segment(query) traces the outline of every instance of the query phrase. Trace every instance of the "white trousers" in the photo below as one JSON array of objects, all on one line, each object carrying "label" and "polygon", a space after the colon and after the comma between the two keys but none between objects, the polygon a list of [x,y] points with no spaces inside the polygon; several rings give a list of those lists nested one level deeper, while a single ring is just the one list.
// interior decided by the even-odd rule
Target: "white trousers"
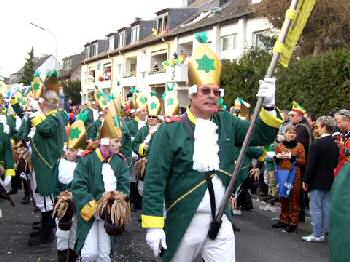
[{"label": "white trousers", "polygon": [[[53,210],[54,202],[53,204],[54,199],[53,196],[43,196],[38,193],[33,193],[33,195],[36,207],[40,209],[41,212],[47,212]],[[30,185],[33,192],[35,192],[37,186],[35,177],[35,173],[34,170],[31,176],[29,176],[30,181]]]},{"label": "white trousers", "polygon": [[73,216],[72,220],[73,222],[70,230],[65,231],[58,228],[58,221],[56,218],[57,229],[56,233],[57,241],[57,250],[61,250],[59,251],[70,249],[74,249],[75,241],[76,237],[76,233],[77,221],[75,216]]},{"label": "white trousers", "polygon": [[104,221],[97,219],[96,218],[88,234],[82,249],[81,252],[81,262],[110,262],[111,260],[110,256],[111,250],[111,240],[109,236],[105,231],[104,226]]},{"label": "white trousers", "polygon": [[235,262],[235,237],[233,232],[231,223],[225,214],[222,219],[222,224],[217,237],[214,241],[208,238],[208,231],[211,220],[211,214],[205,213],[196,213],[193,218],[182,239],[174,256],[171,261],[174,262],[190,262],[195,260],[200,253],[205,262]]}]

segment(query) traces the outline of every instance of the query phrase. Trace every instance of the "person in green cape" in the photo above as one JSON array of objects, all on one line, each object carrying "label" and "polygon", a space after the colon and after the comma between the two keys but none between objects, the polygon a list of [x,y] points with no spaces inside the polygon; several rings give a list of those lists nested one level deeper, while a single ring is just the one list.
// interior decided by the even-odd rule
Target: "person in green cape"
[{"label": "person in green cape", "polygon": [[33,188],[35,203],[37,207],[41,212],[41,226],[39,234],[32,234],[30,239],[27,244],[31,246],[36,246],[40,244],[51,243],[54,241],[54,234],[53,229],[56,225],[52,217],[53,207],[53,197],[55,177],[53,175],[53,167],[57,161],[64,153],[64,144],[65,126],[63,121],[57,110],[59,98],[59,90],[60,84],[58,80],[58,71],[49,71],[44,82],[44,88],[40,102],[41,112],[38,112],[31,121],[31,124],[34,129],[32,131],[30,143],[32,154],[33,173],[34,179],[32,187]]},{"label": "person in green cape", "polygon": [[[153,138],[152,145],[148,160],[144,188],[142,220],[142,226],[147,229],[146,241],[153,251],[155,256],[159,255],[163,248],[162,257],[163,261],[194,261],[200,254],[205,261],[235,262],[235,238],[230,220],[232,216],[229,204],[227,206],[217,238],[213,240],[208,239],[208,231],[210,223],[218,210],[231,177],[234,166],[249,126],[249,122],[242,120],[226,111],[217,111],[220,94],[221,63],[219,57],[212,51],[207,43],[208,38],[206,34],[200,33],[195,35],[199,43],[192,55],[189,65],[190,99],[190,106],[182,117],[171,119],[162,124]],[[277,135],[279,126],[282,122],[275,109],[275,80],[269,78],[262,81],[257,95],[264,98],[264,105],[256,124],[256,129],[252,137],[251,146],[267,145],[273,142]],[[164,206],[166,211],[164,215]]]},{"label": "person in green cape", "polygon": [[118,191],[124,196],[128,196],[129,192],[129,170],[127,162],[123,155],[119,154],[119,148],[121,147],[122,133],[115,120],[109,113],[104,118],[100,133],[100,145],[88,155],[79,159],[75,172],[71,188],[76,208],[78,223],[76,235],[75,252],[81,256],[81,261],[111,261],[111,255],[116,238],[111,236],[106,232],[106,228],[107,219],[103,220],[97,210],[99,202],[103,204],[105,196],[112,192]]}]

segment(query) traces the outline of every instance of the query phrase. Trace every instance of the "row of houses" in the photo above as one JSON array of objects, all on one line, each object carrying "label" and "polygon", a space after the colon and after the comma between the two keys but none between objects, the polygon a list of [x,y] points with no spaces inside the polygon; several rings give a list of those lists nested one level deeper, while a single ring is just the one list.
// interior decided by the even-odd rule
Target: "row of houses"
[{"label": "row of houses", "polygon": [[261,36],[272,29],[266,18],[255,16],[254,9],[258,0],[188,0],[183,8],[169,8],[160,10],[155,13],[156,17],[150,21],[137,18],[128,26],[107,34],[105,39],[96,40],[85,44],[84,49],[84,58],[81,69],[81,92],[83,101],[87,101],[90,93],[97,89],[109,89],[113,86],[119,86],[124,100],[132,87],[148,91],[156,91],[160,98],[166,87],[168,81],[177,82],[176,90],[181,106],[186,106],[188,102],[188,89],[185,65],[180,65],[175,68],[164,68],[161,63],[172,58],[176,54],[190,58],[197,43],[194,38],[194,32],[208,32],[210,46],[217,52],[221,59],[237,60],[249,48],[254,46],[263,47]]}]

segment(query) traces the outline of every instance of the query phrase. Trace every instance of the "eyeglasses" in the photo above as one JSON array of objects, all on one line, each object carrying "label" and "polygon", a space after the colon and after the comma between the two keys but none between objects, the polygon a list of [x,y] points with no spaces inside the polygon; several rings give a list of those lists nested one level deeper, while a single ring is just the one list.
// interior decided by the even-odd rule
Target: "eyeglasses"
[{"label": "eyeglasses", "polygon": [[148,117],[148,118],[153,119],[158,119],[158,116],[155,116],[151,115],[149,116]]},{"label": "eyeglasses", "polygon": [[219,97],[220,95],[220,90],[218,89],[203,88],[199,90],[203,95],[210,95],[212,92],[214,96]]}]

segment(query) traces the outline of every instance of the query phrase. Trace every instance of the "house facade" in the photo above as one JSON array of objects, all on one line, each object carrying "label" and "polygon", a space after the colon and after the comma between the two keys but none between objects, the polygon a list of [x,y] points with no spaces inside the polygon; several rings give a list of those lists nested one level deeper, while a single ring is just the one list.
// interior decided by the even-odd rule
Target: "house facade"
[{"label": "house facade", "polygon": [[[155,90],[160,98],[166,87],[166,82],[176,83],[176,90],[180,105],[184,107],[188,105],[188,87],[186,73],[186,64],[179,65],[174,68],[164,68],[162,62],[173,58],[174,53],[190,58],[197,44],[194,38],[194,32],[207,32],[210,45],[217,53],[221,59],[238,60],[247,49],[254,46],[262,47],[261,35],[273,29],[265,18],[257,17],[254,13],[254,8],[257,0],[204,0],[187,1],[187,6],[182,8],[170,8],[157,11],[153,21],[147,21],[137,18],[129,27],[125,27],[107,35],[105,50],[99,53],[94,41],[85,45],[85,58],[82,63],[81,77],[82,81],[82,95],[83,101],[87,101],[89,92],[93,92],[96,88],[107,89],[118,85],[124,99],[132,87],[149,92]],[[90,52],[93,47],[94,52]]]}]

